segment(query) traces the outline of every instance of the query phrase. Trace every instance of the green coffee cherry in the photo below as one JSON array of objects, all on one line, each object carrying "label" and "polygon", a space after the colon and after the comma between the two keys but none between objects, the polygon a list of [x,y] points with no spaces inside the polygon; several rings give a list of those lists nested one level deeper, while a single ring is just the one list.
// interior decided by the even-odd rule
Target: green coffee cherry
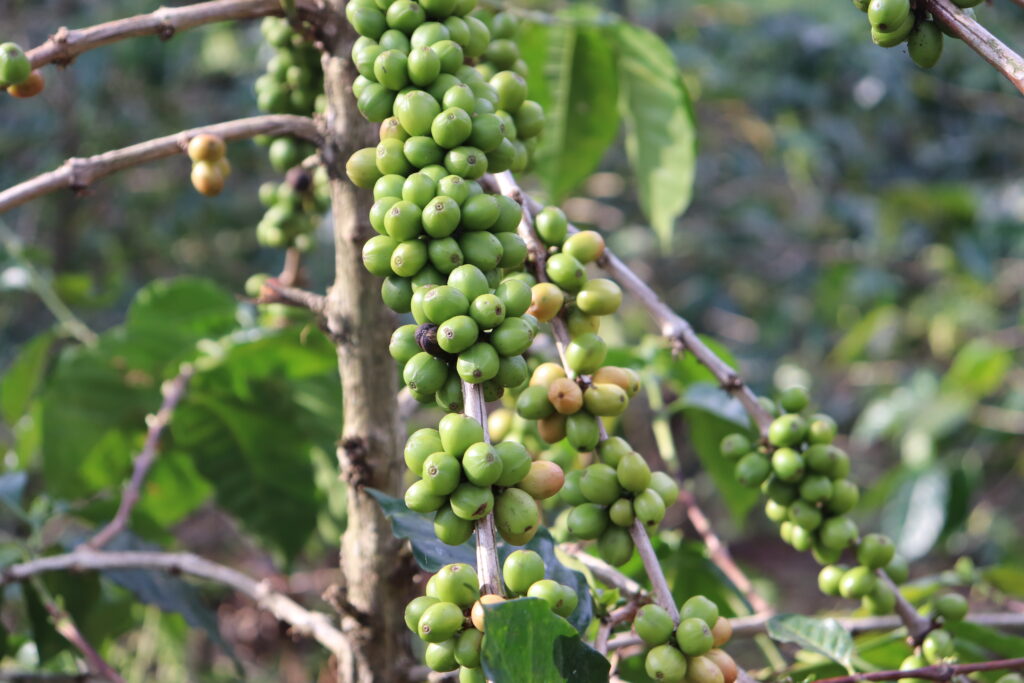
[{"label": "green coffee cherry", "polygon": [[440,602],[436,597],[426,596],[419,596],[408,603],[404,612],[404,620],[407,627],[411,631],[418,632],[418,626],[420,619],[427,608]]},{"label": "green coffee cherry", "polygon": [[[633,506],[633,500],[629,498],[618,498],[608,509],[608,516],[610,521],[620,527],[630,527],[636,518]],[[580,494],[581,499],[583,494]]]},{"label": "green coffee cherry", "polygon": [[12,42],[0,44],[0,83],[6,86],[19,84],[28,79],[31,74],[31,64],[21,47]]},{"label": "green coffee cherry", "polygon": [[752,445],[749,440],[745,435],[738,433],[733,433],[724,437],[720,443],[720,451],[723,457],[732,460],[737,460],[752,450]]},{"label": "green coffee cherry", "polygon": [[609,515],[605,507],[592,503],[584,503],[574,507],[569,513],[567,521],[570,533],[575,537],[586,540],[597,539],[609,525]]},{"label": "green coffee cherry", "polygon": [[892,579],[894,583],[899,584],[905,583],[909,578],[909,565],[906,559],[897,553],[884,569],[887,575]]},{"label": "green coffee cherry", "polygon": [[807,438],[810,444],[830,444],[834,439],[837,432],[837,426],[834,420],[829,416],[825,414],[817,414],[811,417],[808,427],[808,433]]},{"label": "green coffee cherry", "polygon": [[467,449],[474,444],[484,440],[482,425],[473,418],[457,414],[449,414],[441,418],[438,429],[439,437],[444,450],[457,458],[461,458]]},{"label": "green coffee cherry", "polygon": [[461,378],[465,381],[472,384],[480,384],[494,378],[498,374],[499,364],[499,357],[495,347],[488,343],[479,341],[459,354],[456,364],[456,370]]},{"label": "green coffee cherry", "polygon": [[528,597],[540,598],[546,602],[550,608],[554,611],[563,606],[566,596],[561,585],[555,581],[550,579],[541,579],[532,584],[528,589],[526,593]]},{"label": "green coffee cherry", "polygon": [[692,657],[701,655],[711,650],[713,646],[713,638],[709,625],[700,618],[686,618],[681,621],[676,630],[676,642],[683,653]]},{"label": "green coffee cherry", "polygon": [[522,391],[516,401],[516,411],[521,417],[532,420],[544,419],[552,415],[556,411],[548,398],[548,389],[543,386],[530,386]]},{"label": "green coffee cherry", "polygon": [[446,565],[439,570],[435,577],[435,589],[436,597],[443,602],[453,603],[464,610],[469,608],[480,597],[479,584],[475,570],[470,565],[459,563]]},{"label": "green coffee cherry", "polygon": [[445,505],[436,512],[433,523],[434,533],[443,543],[454,546],[461,545],[470,539],[474,530],[474,525],[472,521],[462,519],[456,515],[449,505]]},{"label": "green coffee cherry", "polygon": [[607,354],[607,345],[600,337],[592,333],[588,333],[573,339],[567,346],[565,350],[565,357],[566,363],[571,370],[578,374],[590,374],[597,370],[603,363]]},{"label": "green coffee cherry", "polygon": [[[547,261],[545,270],[549,279],[563,289],[572,293],[579,292],[587,282],[587,276],[585,268],[578,260],[565,253],[558,253],[551,256]],[[597,293],[586,299],[593,310],[607,310],[614,312],[621,301],[621,290],[617,302],[612,293],[606,294]],[[581,310],[588,312],[580,306]]]},{"label": "green coffee cherry", "polygon": [[932,598],[932,605],[936,613],[947,621],[959,621],[963,620],[967,613],[969,608],[967,600],[961,595],[954,593],[945,593]]},{"label": "green coffee cherry", "polygon": [[543,560],[539,554],[531,550],[516,550],[507,557],[503,565],[503,575],[506,585],[513,594],[525,594],[532,585],[544,578],[545,569]]},{"label": "green coffee cherry", "polygon": [[609,526],[598,540],[598,552],[605,561],[614,566],[620,566],[628,561],[632,556],[634,548],[633,542],[627,530],[616,526]]},{"label": "green coffee cherry", "polygon": [[604,463],[613,467],[617,467],[622,458],[627,454],[632,452],[631,446],[622,437],[613,436],[601,442],[598,447],[598,454]]},{"label": "green coffee cherry", "polygon": [[832,514],[842,514],[848,512],[855,506],[859,499],[859,490],[856,484],[846,479],[838,479],[833,481],[833,493],[832,497],[825,505],[825,509]]},{"label": "green coffee cherry", "polygon": [[432,454],[424,461],[422,470],[423,484],[429,492],[439,496],[444,496],[453,492],[459,483],[462,471],[459,461],[450,454],[442,451]]},{"label": "green coffee cherry", "polygon": [[821,543],[827,548],[837,550],[842,550],[849,546],[857,537],[857,526],[855,522],[846,516],[837,516],[826,519],[822,524],[818,532]]},{"label": "green coffee cherry", "polygon": [[787,506],[799,497],[799,490],[797,485],[785,483],[774,474],[771,474],[767,480],[762,483],[761,490],[770,500],[783,506]]},{"label": "green coffee cherry", "polygon": [[937,664],[954,655],[954,644],[953,639],[949,632],[942,629],[936,629],[927,634],[921,645],[921,652],[925,660],[930,664]]},{"label": "green coffee cherry", "polygon": [[666,643],[671,637],[675,627],[671,617],[665,609],[655,604],[648,604],[643,606],[638,610],[633,622],[633,627],[638,636],[649,646],[657,646]]},{"label": "green coffee cherry", "polygon": [[875,588],[876,582],[876,578],[873,572],[869,568],[862,566],[856,566],[846,571],[840,580],[839,585],[839,591],[841,596],[848,599],[862,598],[867,595]]},{"label": "green coffee cherry", "polygon": [[833,487],[830,479],[824,475],[814,474],[806,475],[799,488],[801,498],[811,503],[816,503],[826,501],[831,498]]},{"label": "green coffee cherry", "polygon": [[752,452],[742,457],[736,464],[735,471],[735,475],[737,479],[743,486],[752,487],[758,486],[767,479],[772,467],[771,462],[768,458],[756,452]]},{"label": "green coffee cherry", "polygon": [[529,286],[521,280],[507,278],[501,282],[494,293],[504,304],[507,317],[519,317],[527,311],[531,302],[531,291]]},{"label": "green coffee cherry", "polygon": [[443,361],[425,352],[417,354],[407,362],[403,371],[403,378],[406,384],[412,389],[427,394],[435,393],[443,385],[448,373],[448,367]]},{"label": "green coffee cherry", "polygon": [[600,426],[596,418],[585,410],[582,410],[566,417],[566,437],[571,445],[580,452],[586,452],[594,450],[598,445],[600,438]]},{"label": "green coffee cherry", "polygon": [[879,30],[885,32],[890,32],[899,27],[910,13],[910,5],[909,0],[871,0],[868,5],[868,17],[871,24]]},{"label": "green coffee cherry", "polygon": [[780,395],[779,402],[783,409],[788,413],[798,413],[805,409],[809,403],[809,395],[807,389],[801,386],[793,386],[783,391]]},{"label": "green coffee cherry", "polygon": [[384,279],[381,288],[381,295],[385,305],[392,310],[399,313],[409,313],[411,308],[412,288],[409,279],[392,275]]},{"label": "green coffee cherry", "polygon": [[779,447],[797,445],[804,439],[807,429],[806,423],[801,416],[793,414],[786,414],[774,419],[769,428],[769,440],[772,445]]},{"label": "green coffee cherry", "polygon": [[494,449],[502,465],[501,474],[494,484],[498,486],[507,487],[516,485],[529,473],[532,461],[529,453],[523,445],[514,441],[504,441],[495,445]]},{"label": "green coffee cherry", "polygon": [[438,643],[451,639],[462,626],[464,618],[461,609],[455,603],[439,601],[427,607],[418,621],[417,632],[421,639],[429,643]]},{"label": "green coffee cherry", "polygon": [[697,618],[702,620],[710,627],[716,623],[720,615],[719,608],[713,601],[702,595],[696,595],[686,600],[680,608],[680,613],[681,619]]},{"label": "green coffee cherry", "polygon": [[794,524],[808,531],[813,531],[821,525],[823,517],[821,513],[817,508],[803,500],[797,500],[790,505],[788,516],[790,521]]},{"label": "green coffee cherry", "polygon": [[647,489],[634,497],[633,506],[635,517],[646,527],[650,530],[654,530],[664,518],[666,510],[664,502],[655,490],[651,489]]},{"label": "green coffee cherry", "polygon": [[635,493],[640,493],[647,489],[651,480],[651,471],[645,459],[636,452],[629,452],[620,459],[616,469],[617,477],[620,484],[625,490]]},{"label": "green coffee cherry", "polygon": [[895,554],[895,547],[892,540],[883,534],[873,533],[867,535],[862,539],[857,551],[858,562],[872,569],[877,569],[886,566],[893,558]]},{"label": "green coffee cherry", "polygon": [[680,683],[687,679],[688,664],[685,656],[675,647],[669,644],[663,644],[652,648],[645,657],[645,670],[648,676],[656,681],[667,683]]},{"label": "green coffee cherry", "polygon": [[502,472],[502,463],[494,448],[485,442],[480,442],[468,447],[462,459],[462,468],[466,478],[473,484],[481,487],[493,485],[499,478]]},{"label": "green coffee cherry", "polygon": [[823,594],[831,596],[839,596],[839,584],[847,568],[835,565],[829,565],[824,567],[819,571],[818,578],[818,586]]},{"label": "green coffee cherry", "polygon": [[473,521],[481,519],[492,511],[494,504],[494,498],[490,487],[481,488],[464,481],[451,495],[449,501],[454,512],[460,518]]}]

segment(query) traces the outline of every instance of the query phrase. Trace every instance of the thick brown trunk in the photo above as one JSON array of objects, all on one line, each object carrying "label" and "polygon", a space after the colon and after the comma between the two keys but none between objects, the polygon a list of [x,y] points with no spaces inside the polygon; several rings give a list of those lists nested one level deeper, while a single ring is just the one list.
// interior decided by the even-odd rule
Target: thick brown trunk
[{"label": "thick brown trunk", "polygon": [[[372,193],[354,187],[344,175],[344,162],[355,149],[374,144],[374,128],[359,115],[350,87],[357,74],[348,57],[355,35],[342,18],[337,27],[338,36],[328,36],[328,55],[324,60],[328,118],[333,153],[329,153],[335,245],[336,281],[329,294],[327,315],[330,328],[336,340],[343,393],[344,426],[337,454],[343,475],[349,485],[347,530],[342,539],[340,566],[345,579],[346,599],[356,613],[343,619],[354,648],[338,664],[338,680],[347,683],[393,682],[404,680],[410,663],[403,611],[411,589],[411,560],[402,543],[393,537],[390,524],[364,487],[372,487],[394,495],[401,489],[400,435],[396,399],[397,379],[394,363],[386,350],[395,321],[380,300],[380,280],[363,269],[361,247],[373,233],[368,221]],[[341,18],[344,1],[332,0]]]}]

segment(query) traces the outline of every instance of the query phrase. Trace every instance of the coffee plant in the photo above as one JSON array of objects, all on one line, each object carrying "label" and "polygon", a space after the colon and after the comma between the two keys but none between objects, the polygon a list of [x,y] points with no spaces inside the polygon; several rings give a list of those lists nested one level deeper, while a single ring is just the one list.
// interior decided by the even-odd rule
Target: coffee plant
[{"label": "coffee plant", "polygon": [[[123,325],[96,336],[47,290],[47,305],[79,345],[62,350],[41,409],[47,476],[64,476],[53,496],[79,495],[112,468],[130,475],[116,506],[23,505],[28,480],[21,471],[0,476],[0,496],[27,535],[3,556],[4,598],[24,609],[30,629],[6,638],[1,662],[44,669],[59,653],[87,679],[144,680],[150,671],[124,673],[92,643],[102,587],[172,612],[205,629],[238,668],[213,680],[244,676],[240,661],[180,574],[225,585],[331,653],[323,674],[342,681],[646,681],[708,683],[760,680],[977,680],[1019,683],[1024,641],[993,627],[1020,628],[1014,611],[978,614],[971,587],[996,592],[967,556],[933,580],[914,581],[897,538],[860,528],[853,515],[863,493],[852,473],[850,441],[803,385],[757,395],[743,382],[724,348],[701,337],[613,252],[601,231],[574,224],[556,202],[592,172],[622,124],[641,206],[662,241],[689,203],[694,170],[694,119],[673,55],[656,34],[582,6],[552,13],[473,0],[210,0],[74,30],[62,29],[33,50],[0,44],[0,82],[17,99],[44,92],[42,69],[119,40],[150,34],[163,37],[213,22],[258,19],[267,61],[253,88],[260,116],[204,126],[63,165],[0,193],[0,213],[63,187],[82,193],[95,181],[124,168],[185,153],[192,187],[206,198],[232,191],[229,143],[249,138],[264,149],[276,177],[259,185],[255,242],[284,252],[281,273],[247,272],[243,324],[235,298],[202,280],[158,281],[139,292]],[[757,591],[667,464],[678,458],[673,431],[655,423],[656,447],[626,437],[630,407],[664,402],[655,364],[621,346],[621,309],[630,299],[653,318],[662,335],[657,354],[716,385],[704,399],[718,424],[693,436],[717,486],[747,488],[785,543],[817,563],[817,589],[852,615],[821,618],[779,612]],[[323,594],[334,614],[305,605],[281,588],[195,554],[161,550],[168,535],[154,532],[196,510],[207,494],[289,565],[304,551],[315,528],[320,549],[340,548],[340,573]],[[1024,92],[1024,61],[981,27],[968,0],[856,0],[879,47],[902,46],[921,68],[936,66],[947,38],[961,39]],[[3,416],[27,424],[54,339],[26,349],[4,379]],[[336,280],[325,296],[310,291],[306,259],[325,220],[333,228]],[[703,550],[685,550],[669,523],[675,506],[685,507]],[[323,429],[344,417],[337,453],[342,483],[325,455]],[[118,384],[127,398],[113,405],[91,404],[92,385]],[[753,636],[769,664],[761,670],[739,640]],[[613,78],[617,96],[601,100],[594,73]],[[551,203],[537,202],[519,182],[536,177]],[[337,363],[342,394],[318,381]],[[181,483],[195,471],[212,494]],[[57,440],[81,459],[52,456]],[[286,450],[316,454],[297,465]],[[253,489],[238,475],[251,468]]]}]

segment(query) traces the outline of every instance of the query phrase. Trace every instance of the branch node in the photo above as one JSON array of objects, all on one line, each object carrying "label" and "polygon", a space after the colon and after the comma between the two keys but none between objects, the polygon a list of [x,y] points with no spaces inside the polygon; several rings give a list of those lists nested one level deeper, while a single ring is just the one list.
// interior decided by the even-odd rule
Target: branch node
[{"label": "branch node", "polygon": [[347,466],[344,470],[346,479],[349,485],[361,489],[372,480],[372,467],[368,460],[369,448],[365,437],[357,436],[343,438],[339,444],[343,455],[347,462]]}]

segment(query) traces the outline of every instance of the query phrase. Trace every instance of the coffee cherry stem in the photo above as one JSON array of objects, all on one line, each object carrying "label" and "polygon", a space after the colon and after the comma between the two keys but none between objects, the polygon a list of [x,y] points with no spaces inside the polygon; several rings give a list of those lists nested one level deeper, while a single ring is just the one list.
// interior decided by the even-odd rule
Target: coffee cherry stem
[{"label": "coffee cherry stem", "polygon": [[[493,511],[475,524],[477,538],[476,547],[477,571],[481,592],[486,594],[504,595],[503,586],[497,550],[496,530]],[[482,385],[462,382],[465,410],[465,414],[480,423],[483,429],[484,442],[491,443],[488,425],[486,404],[484,400]]]}]

